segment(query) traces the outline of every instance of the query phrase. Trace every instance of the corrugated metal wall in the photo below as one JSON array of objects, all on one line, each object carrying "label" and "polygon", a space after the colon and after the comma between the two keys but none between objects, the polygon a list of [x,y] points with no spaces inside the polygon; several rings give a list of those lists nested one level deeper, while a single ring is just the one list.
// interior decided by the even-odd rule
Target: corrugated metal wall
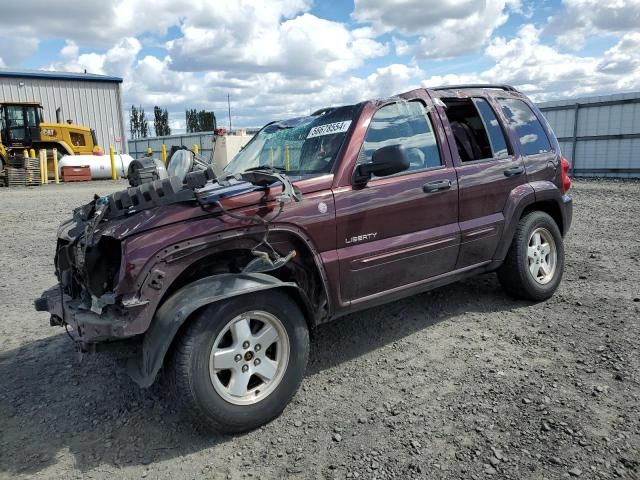
[{"label": "corrugated metal wall", "polygon": [[640,178],[640,92],[546,102],[538,104],[558,138],[563,155],[571,161],[575,176],[590,176],[629,177]]},{"label": "corrugated metal wall", "polygon": [[75,123],[93,128],[96,132],[98,143],[106,152],[109,146],[113,146],[118,151],[126,152],[127,145],[124,128],[120,90],[120,84],[116,82],[96,81],[81,81],[50,78],[26,78],[0,77],[0,101],[21,101],[40,102],[44,108],[44,120],[48,122],[56,122],[56,108],[62,107],[63,122],[70,118]]}]

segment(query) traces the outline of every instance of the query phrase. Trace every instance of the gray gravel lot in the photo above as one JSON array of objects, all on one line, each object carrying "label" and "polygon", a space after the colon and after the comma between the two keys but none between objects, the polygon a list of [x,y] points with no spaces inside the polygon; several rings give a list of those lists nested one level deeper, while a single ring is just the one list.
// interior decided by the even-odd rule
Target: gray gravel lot
[{"label": "gray gravel lot", "polygon": [[567,269],[560,289],[549,302],[534,304],[507,299],[493,273],[350,316],[319,329],[314,338],[307,376],[299,393],[280,418],[255,432],[235,437],[222,437],[203,431],[184,419],[160,387],[141,391],[118,367],[119,360],[111,356],[89,356],[79,363],[69,339],[61,328],[49,328],[47,315],[33,311],[32,300],[55,281],[52,263],[57,225],[95,192],[107,193],[125,186],[108,182],[23,189],[0,189],[1,266],[0,275],[0,379],[0,477],[75,478],[399,478],[509,478],[513,479],[594,478],[640,478],[640,183],[607,181],[574,181],[575,214],[573,227],[567,239]]}]

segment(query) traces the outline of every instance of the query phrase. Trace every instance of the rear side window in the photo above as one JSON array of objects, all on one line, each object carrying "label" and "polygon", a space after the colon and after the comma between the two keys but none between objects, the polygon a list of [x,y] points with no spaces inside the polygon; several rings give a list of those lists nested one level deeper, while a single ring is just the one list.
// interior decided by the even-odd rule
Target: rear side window
[{"label": "rear side window", "polygon": [[410,170],[417,170],[441,166],[442,164],[433,129],[422,102],[413,101],[387,105],[379,109],[374,115],[368,128],[358,162],[363,163],[371,162],[374,151],[382,147],[392,145],[400,145],[404,147],[410,162]]},{"label": "rear side window", "polygon": [[484,124],[490,143],[494,159],[508,156],[508,150],[504,134],[497,118],[493,110],[486,100],[479,98],[475,98],[474,102]]},{"label": "rear side window", "polygon": [[552,150],[550,142],[542,125],[528,105],[520,99],[509,99],[503,98],[498,100],[502,108],[504,113],[511,125],[515,130],[519,138],[523,155],[533,155],[548,152]]}]

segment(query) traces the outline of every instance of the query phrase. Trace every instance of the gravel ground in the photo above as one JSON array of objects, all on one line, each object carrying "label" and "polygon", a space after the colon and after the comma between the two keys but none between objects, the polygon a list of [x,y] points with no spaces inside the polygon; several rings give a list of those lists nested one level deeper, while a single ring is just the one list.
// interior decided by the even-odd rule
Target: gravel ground
[{"label": "gravel ground", "polygon": [[159,387],[141,391],[120,369],[112,356],[88,356],[80,364],[63,329],[49,327],[47,315],[33,311],[32,300],[55,281],[52,264],[56,228],[72,208],[88,200],[94,191],[106,193],[123,187],[109,182],[0,191],[1,258],[0,303],[3,314],[0,330],[0,477],[77,478],[399,478],[478,478],[547,479],[567,477],[639,479],[640,473],[640,183],[605,181],[575,181],[573,191],[576,206],[573,227],[567,239],[567,271],[558,293],[546,303],[534,304],[509,300],[502,292],[493,273],[338,320],[319,329],[314,338],[307,376],[299,393],[280,418],[255,432],[235,437],[218,437],[186,422]]}]

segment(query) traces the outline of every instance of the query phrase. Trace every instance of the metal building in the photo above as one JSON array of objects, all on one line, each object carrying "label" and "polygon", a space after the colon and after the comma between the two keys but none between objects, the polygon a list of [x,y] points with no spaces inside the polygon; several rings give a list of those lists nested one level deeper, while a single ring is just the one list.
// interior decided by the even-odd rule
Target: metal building
[{"label": "metal building", "polygon": [[44,121],[57,122],[56,110],[60,109],[58,116],[63,123],[70,120],[74,123],[86,126],[95,130],[98,143],[105,151],[112,145],[117,151],[127,153],[127,144],[123,116],[120,86],[122,82],[122,78],[91,74],[30,70],[0,69],[0,102],[40,102],[44,109]]},{"label": "metal building", "polygon": [[563,155],[572,163],[573,175],[578,176],[640,177],[640,92],[634,92],[539,103],[538,106],[545,116],[558,138]]}]

